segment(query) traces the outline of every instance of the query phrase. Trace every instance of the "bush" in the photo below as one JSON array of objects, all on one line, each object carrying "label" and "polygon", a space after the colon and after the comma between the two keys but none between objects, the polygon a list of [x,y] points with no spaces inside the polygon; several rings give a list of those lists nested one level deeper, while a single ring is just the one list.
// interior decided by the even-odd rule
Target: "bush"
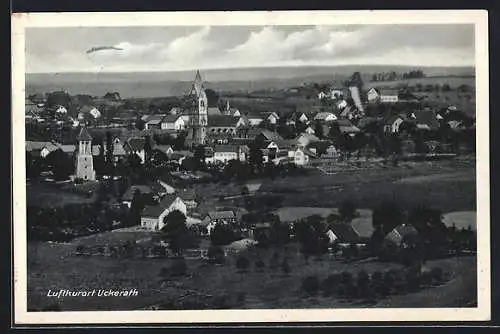
[{"label": "bush", "polygon": [[281,267],[282,271],[285,275],[288,275],[290,273],[291,269],[289,264],[287,260],[285,260],[287,259],[283,260]]},{"label": "bush", "polygon": [[444,282],[444,273],[442,268],[440,267],[433,267],[430,272],[433,283],[438,284],[440,284]]},{"label": "bush", "polygon": [[362,297],[366,297],[370,296],[370,278],[367,272],[362,270],[362,271],[358,272],[357,275],[357,283],[356,281],[358,295]]},{"label": "bush", "polygon": [[170,276],[170,268],[168,267],[162,267],[160,271],[160,277],[161,277],[165,278]]},{"label": "bush", "polygon": [[355,285],[354,284],[354,279],[352,273],[345,271],[341,273],[339,288],[339,295],[345,297],[351,297],[355,295],[356,289]]},{"label": "bush", "polygon": [[182,276],[186,275],[187,271],[187,264],[185,260],[186,259],[181,258],[179,259],[175,259],[170,267],[170,276]]},{"label": "bush", "polygon": [[207,252],[207,256],[209,260],[209,262],[213,263],[222,264],[225,262],[225,255],[224,251],[222,247],[218,246],[211,245],[208,250]]},{"label": "bush", "polygon": [[343,220],[349,221],[356,217],[357,212],[356,211],[356,206],[353,202],[349,201],[345,201],[340,204],[339,209],[339,213],[342,220]]},{"label": "bush", "polygon": [[302,290],[309,295],[316,295],[319,289],[319,281],[317,276],[309,276],[305,278],[304,278],[302,282]]},{"label": "bush", "polygon": [[333,274],[330,274],[322,283],[322,287],[323,293],[325,296],[329,296],[337,292],[337,290],[341,281],[341,275],[337,273]]},{"label": "bush", "polygon": [[371,279],[370,285],[372,290],[376,293],[380,295],[384,295],[384,277],[382,273],[383,272],[377,271],[372,274]]},{"label": "bush", "polygon": [[250,262],[248,258],[244,256],[239,256],[236,262],[236,267],[237,267],[239,271],[243,271],[243,272],[247,270],[250,264]]},{"label": "bush", "polygon": [[259,260],[255,262],[255,267],[257,271],[261,272],[263,271],[265,267],[265,263],[261,260]]}]

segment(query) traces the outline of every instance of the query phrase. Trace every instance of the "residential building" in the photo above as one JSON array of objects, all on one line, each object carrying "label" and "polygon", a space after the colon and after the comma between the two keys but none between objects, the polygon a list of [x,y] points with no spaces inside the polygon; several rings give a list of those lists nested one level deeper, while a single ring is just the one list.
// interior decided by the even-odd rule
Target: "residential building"
[{"label": "residential building", "polygon": [[340,119],[342,120],[337,120],[336,122],[338,125],[340,133],[352,136],[360,132],[360,129],[353,125],[350,120],[344,119]]},{"label": "residential building", "polygon": [[244,146],[236,145],[215,145],[213,152],[213,156],[207,156],[205,159],[206,163],[212,164],[220,162],[224,164],[231,160],[246,161],[246,155],[248,152],[248,147]]},{"label": "residential building", "polygon": [[186,206],[188,210],[192,210],[197,208],[198,204],[195,190],[191,188],[186,188],[188,189],[183,189],[178,192],[178,196],[182,199]]},{"label": "residential building", "polygon": [[186,215],[187,213],[187,208],[185,204],[182,199],[178,196],[174,194],[169,194],[162,199],[159,204],[155,205],[146,206],[141,214],[141,227],[151,231],[160,231],[165,224],[164,220],[170,212],[177,210]]},{"label": "residential building", "polygon": [[263,115],[267,121],[271,124],[277,124],[280,118],[279,115],[275,112],[264,112]]},{"label": "residential building", "polygon": [[304,134],[299,135],[296,140],[297,144],[298,145],[302,147],[306,147],[311,143],[320,141],[320,139],[316,136],[312,134],[302,133]]},{"label": "residential building", "polygon": [[213,211],[208,213],[206,217],[203,220],[203,224],[207,230],[207,235],[210,235],[212,231],[216,226],[220,224],[225,225],[232,225],[236,223],[236,216],[233,211]]},{"label": "residential building", "polygon": [[140,158],[142,165],[145,161],[145,148],[144,150],[145,143],[145,139],[141,137],[137,138],[138,137],[130,137],[123,145],[123,147],[126,153],[130,155],[131,154],[135,154]]},{"label": "residential building", "polygon": [[252,126],[257,126],[264,121],[264,117],[259,113],[256,113],[252,112],[254,113],[249,113],[246,115],[245,115],[251,127]]},{"label": "residential building", "polygon": [[400,126],[404,123],[405,119],[403,116],[399,115],[395,115],[390,117],[385,121],[384,126],[384,132],[389,133],[399,133],[400,130]]},{"label": "residential building", "polygon": [[162,119],[161,124],[161,129],[164,130],[173,130],[180,131],[185,129],[186,125],[184,120],[181,115],[175,114],[173,115],[167,115]]},{"label": "residential building", "polygon": [[314,120],[317,120],[323,122],[329,122],[337,120],[337,119],[336,115],[331,112],[319,112],[314,116]]},{"label": "residential building", "polygon": [[141,195],[150,195],[153,199],[155,194],[153,190],[150,186],[146,185],[132,185],[132,186],[128,188],[122,196],[122,204],[128,206],[126,207],[130,208],[136,191],[139,191]]},{"label": "residential building", "polygon": [[51,142],[42,142],[30,141],[26,141],[25,144],[25,148],[27,152],[29,152],[35,157],[40,156],[38,157],[46,158],[50,153],[59,149],[59,146]]}]

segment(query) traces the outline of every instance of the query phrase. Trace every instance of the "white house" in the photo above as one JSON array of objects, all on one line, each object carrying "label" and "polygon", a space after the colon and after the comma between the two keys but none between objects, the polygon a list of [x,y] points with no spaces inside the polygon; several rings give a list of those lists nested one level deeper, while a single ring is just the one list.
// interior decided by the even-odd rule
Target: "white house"
[{"label": "white house", "polygon": [[367,93],[367,98],[368,102],[372,102],[379,101],[383,103],[394,103],[398,102],[399,98],[398,90],[392,89],[381,89],[371,88]]},{"label": "white house", "polygon": [[270,113],[266,113],[266,120],[269,121],[270,124],[277,124],[280,118],[278,114],[275,112],[268,112]]},{"label": "white house", "polygon": [[344,96],[344,91],[343,93],[342,89],[336,88],[332,88],[329,92],[329,94],[330,98],[335,100],[340,99]]},{"label": "white house", "polygon": [[175,210],[179,211],[185,215],[187,214],[187,209],[185,204],[181,198],[175,195],[169,194],[162,199],[158,205],[147,206],[141,214],[141,227],[145,228],[152,231],[159,231],[163,228],[164,224],[164,218],[171,212]]},{"label": "white house", "polygon": [[404,119],[400,116],[396,115],[387,119],[387,120],[384,125],[384,132],[389,133],[398,133],[400,129],[399,129],[402,124],[404,123]]},{"label": "white house", "polygon": [[179,131],[183,130],[186,126],[186,125],[181,115],[167,115],[162,119],[161,124],[161,129],[164,130],[174,130]]},{"label": "white house", "polygon": [[303,166],[308,164],[309,162],[309,156],[306,154],[302,148],[298,147],[298,148],[291,150],[288,151],[288,157],[292,160],[295,165],[299,166]]},{"label": "white house", "polygon": [[203,221],[203,225],[206,226],[207,231],[207,235],[210,235],[212,231],[215,227],[216,226],[220,224],[226,225],[233,224],[235,223],[237,218],[233,211],[212,211],[214,212],[209,212],[208,214]]},{"label": "white house", "polygon": [[310,143],[319,141],[319,138],[316,136],[312,134],[306,134],[304,133],[297,137],[296,141],[299,146],[305,147],[310,144]]},{"label": "white house", "polygon": [[347,105],[347,101],[342,99],[343,100],[341,100],[337,103],[337,107],[340,111],[341,110],[347,107],[348,103]]},{"label": "white house", "polygon": [[367,93],[367,98],[368,102],[373,102],[378,100],[380,96],[380,95],[376,88],[370,88]]},{"label": "white house", "polygon": [[315,134],[315,130],[310,126],[309,126],[304,130],[304,134],[305,133],[313,135]]},{"label": "white house", "polygon": [[325,92],[321,91],[318,95],[318,99],[322,100],[326,98],[327,98],[327,94]]},{"label": "white house", "polygon": [[235,160],[246,161],[246,154],[248,150],[246,146],[232,145],[215,145],[213,152],[213,156],[204,158],[206,163],[215,163],[220,162],[224,164],[231,160]]},{"label": "white house", "polygon": [[60,105],[58,106],[57,107],[55,111],[56,114],[67,114],[67,110],[64,106]]},{"label": "white house", "polygon": [[318,120],[324,122],[328,122],[337,120],[337,119],[336,115],[331,112],[319,112],[319,113],[315,115],[314,120]]},{"label": "white house", "polygon": [[250,113],[252,114],[247,114],[246,117],[248,121],[251,126],[257,126],[264,121],[264,117],[263,119],[262,115],[255,113]]}]

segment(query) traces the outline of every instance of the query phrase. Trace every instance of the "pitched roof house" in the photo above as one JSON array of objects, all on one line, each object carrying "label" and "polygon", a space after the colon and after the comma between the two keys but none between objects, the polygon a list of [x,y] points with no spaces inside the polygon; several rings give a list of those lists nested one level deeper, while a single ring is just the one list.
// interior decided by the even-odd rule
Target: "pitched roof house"
[{"label": "pitched roof house", "polygon": [[180,197],[174,194],[168,194],[161,200],[159,204],[145,207],[141,214],[141,227],[153,231],[158,231],[162,229],[165,224],[164,219],[169,213],[175,210],[179,211],[185,215],[187,214],[187,209],[186,205]]}]

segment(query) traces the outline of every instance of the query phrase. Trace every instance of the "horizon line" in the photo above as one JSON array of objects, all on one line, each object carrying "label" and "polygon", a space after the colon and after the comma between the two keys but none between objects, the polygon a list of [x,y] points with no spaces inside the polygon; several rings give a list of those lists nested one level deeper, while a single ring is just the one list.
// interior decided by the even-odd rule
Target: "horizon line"
[{"label": "horizon line", "polygon": [[96,70],[64,71],[41,71],[31,72],[25,71],[25,75],[28,74],[80,74],[84,73],[87,74],[110,73],[151,73],[174,72],[206,71],[228,70],[249,69],[281,68],[293,68],[322,67],[349,67],[354,66],[365,67],[369,66],[378,67],[391,67],[389,66],[398,67],[432,68],[476,68],[476,64],[468,65],[424,65],[402,64],[343,64],[339,65],[284,65],[262,66],[249,66],[227,67],[198,68],[180,69],[162,69],[140,70],[142,69],[134,70]]}]

